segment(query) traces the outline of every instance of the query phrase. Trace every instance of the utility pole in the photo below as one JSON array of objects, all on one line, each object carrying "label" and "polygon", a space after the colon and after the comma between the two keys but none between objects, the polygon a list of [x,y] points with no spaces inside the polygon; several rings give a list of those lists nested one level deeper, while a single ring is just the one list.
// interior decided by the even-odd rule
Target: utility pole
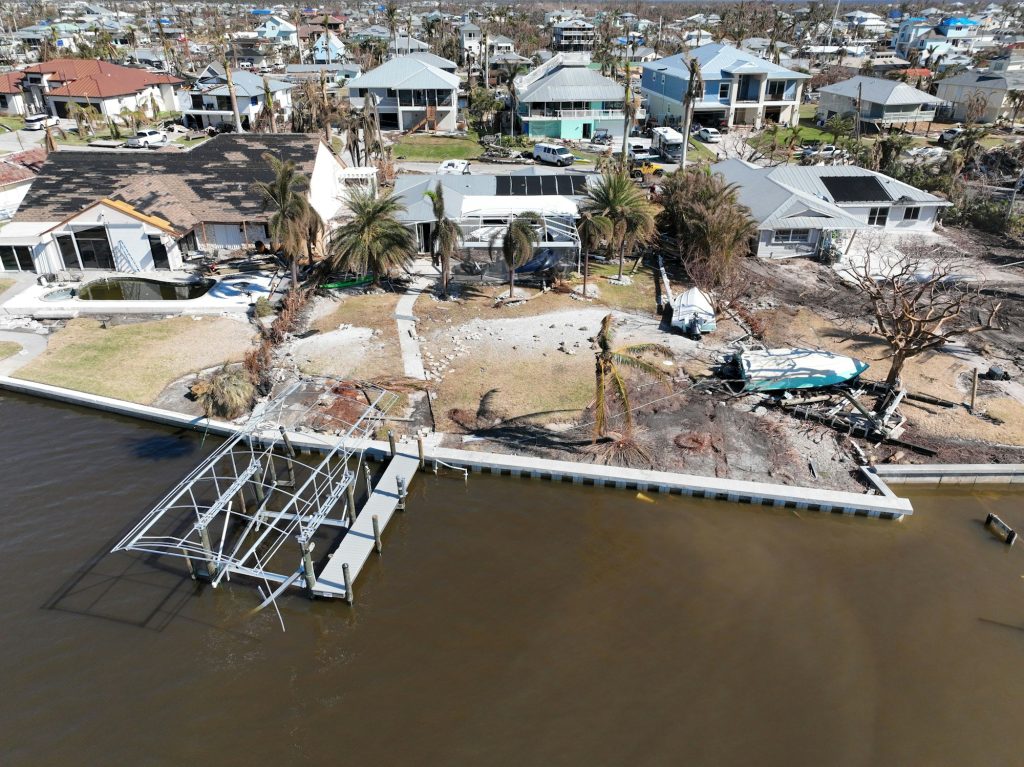
[{"label": "utility pole", "polygon": [[692,58],[689,65],[689,76],[683,109],[683,138],[680,162],[680,169],[685,171],[694,101],[699,93],[703,91],[703,82],[699,63],[696,58]]}]

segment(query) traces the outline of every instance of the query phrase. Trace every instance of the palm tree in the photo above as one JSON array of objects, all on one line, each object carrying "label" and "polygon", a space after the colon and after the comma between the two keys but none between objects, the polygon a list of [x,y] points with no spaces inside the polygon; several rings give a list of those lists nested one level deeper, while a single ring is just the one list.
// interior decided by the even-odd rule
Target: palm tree
[{"label": "palm tree", "polygon": [[446,215],[442,184],[439,180],[434,190],[428,190],[424,193],[431,201],[433,213],[435,217],[435,224],[432,234],[431,246],[433,255],[440,262],[441,280],[441,298],[448,298],[448,281],[451,268],[451,262],[463,239],[462,231],[456,223]]},{"label": "palm tree", "polygon": [[385,20],[386,25],[390,32],[395,55],[399,53],[397,46],[397,31],[399,23],[399,8],[396,0],[389,0],[384,8]]},{"label": "palm tree", "polygon": [[627,369],[635,370],[648,377],[664,381],[669,380],[669,375],[664,369],[643,359],[642,355],[653,352],[669,357],[673,354],[666,346],[654,343],[644,343],[617,347],[614,340],[613,315],[608,313],[603,319],[596,340],[597,348],[595,364],[594,438],[606,437],[610,411],[609,395],[618,400],[625,420],[625,437],[630,435],[634,425],[628,385],[625,373]]},{"label": "palm tree", "polygon": [[373,286],[379,287],[381,278],[397,268],[407,268],[414,259],[416,244],[411,232],[397,219],[397,213],[404,209],[401,203],[392,193],[378,198],[372,191],[352,192],[348,200],[351,217],[336,230],[328,245],[328,255],[334,267],[362,274],[373,273]]},{"label": "palm tree", "polygon": [[731,275],[735,258],[748,250],[750,240],[756,233],[756,224],[751,217],[749,209],[738,202],[736,185],[726,183],[720,175],[711,173],[709,168],[695,168],[677,172],[667,177],[662,187],[663,210],[659,218],[660,231],[675,236],[681,257],[691,278],[700,288],[709,289],[723,285]]},{"label": "palm tree", "polygon": [[832,137],[832,143],[835,144],[841,136],[847,136],[854,130],[854,116],[852,113],[848,115],[842,115],[837,113],[828,119],[824,126],[825,131],[829,133]]},{"label": "palm tree", "polygon": [[646,198],[643,193],[632,181],[627,174],[620,171],[609,171],[604,173],[598,183],[588,188],[587,194],[580,207],[581,212],[587,212],[608,219],[613,228],[609,243],[609,250],[617,249],[619,254],[618,279],[622,278],[625,255],[627,244],[641,244],[650,240],[656,231],[655,222],[656,209]]},{"label": "palm tree", "polygon": [[600,246],[602,242],[610,238],[614,231],[614,226],[611,220],[605,216],[588,209],[582,209],[576,225],[580,241],[580,245],[583,256],[583,296],[587,297],[589,270],[589,259],[591,252]]},{"label": "palm tree", "polygon": [[1008,103],[1012,110],[1011,117],[1011,128],[1015,128],[1018,115],[1022,108],[1024,110],[1024,91],[1020,90],[1010,90],[1007,95]]},{"label": "palm tree", "polygon": [[298,260],[307,247],[310,207],[304,192],[308,187],[308,179],[298,171],[294,162],[281,160],[268,153],[264,153],[263,158],[271,168],[274,176],[271,181],[254,183],[253,188],[261,198],[263,209],[273,208],[274,212],[268,223],[270,234],[281,247],[285,259],[290,263],[291,275],[291,289],[296,290],[298,286]]},{"label": "palm tree", "polygon": [[542,224],[542,217],[536,212],[525,212],[512,219],[504,230],[494,234],[489,244],[489,251],[493,251],[493,246],[500,236],[501,242],[501,253],[509,274],[509,299],[514,298],[515,271],[517,267],[527,262],[533,256],[535,244],[538,238],[535,227]]},{"label": "palm tree", "polygon": [[680,161],[680,168],[685,168],[690,136],[690,127],[692,122],[694,103],[703,97],[704,85],[699,63],[695,57],[689,64],[689,77],[683,105],[683,142]]}]

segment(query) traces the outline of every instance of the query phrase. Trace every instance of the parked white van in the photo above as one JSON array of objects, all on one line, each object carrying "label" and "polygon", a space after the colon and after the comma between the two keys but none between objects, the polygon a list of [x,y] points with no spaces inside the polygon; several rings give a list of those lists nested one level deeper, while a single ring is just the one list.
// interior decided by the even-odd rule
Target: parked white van
[{"label": "parked white van", "polygon": [[539,143],[533,146],[533,158],[538,161],[560,166],[568,166],[573,164],[575,157],[566,147],[553,144]]}]

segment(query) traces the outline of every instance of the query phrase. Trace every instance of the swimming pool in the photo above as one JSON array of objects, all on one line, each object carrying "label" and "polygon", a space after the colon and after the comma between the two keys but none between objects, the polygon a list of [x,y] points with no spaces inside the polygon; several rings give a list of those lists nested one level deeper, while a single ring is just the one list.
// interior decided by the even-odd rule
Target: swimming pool
[{"label": "swimming pool", "polygon": [[[86,284],[76,291],[72,289],[72,296],[84,300],[109,301],[143,301],[162,300],[166,301],[195,299],[206,294],[217,281],[210,279],[187,281],[167,281],[135,277],[101,278]],[[47,294],[47,300],[52,300]]]}]

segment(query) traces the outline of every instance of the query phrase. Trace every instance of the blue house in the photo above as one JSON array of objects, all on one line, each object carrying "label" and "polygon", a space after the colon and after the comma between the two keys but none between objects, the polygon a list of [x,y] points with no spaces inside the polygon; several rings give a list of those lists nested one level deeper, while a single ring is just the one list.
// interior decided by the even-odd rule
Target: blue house
[{"label": "blue house", "polygon": [[759,129],[767,121],[788,126],[798,125],[803,81],[810,75],[792,71],[730,45],[715,43],[697,47],[689,54],[678,54],[644,64],[642,68],[642,91],[647,103],[648,115],[660,125],[674,125],[682,123],[684,99],[688,88],[690,58],[697,59],[705,88],[694,106],[694,121],[712,125],[724,120],[729,125],[748,125]]},{"label": "blue house", "polygon": [[312,54],[313,62],[319,64],[329,64],[344,61],[346,54],[345,46],[339,37],[330,31],[322,33],[312,47]]}]

